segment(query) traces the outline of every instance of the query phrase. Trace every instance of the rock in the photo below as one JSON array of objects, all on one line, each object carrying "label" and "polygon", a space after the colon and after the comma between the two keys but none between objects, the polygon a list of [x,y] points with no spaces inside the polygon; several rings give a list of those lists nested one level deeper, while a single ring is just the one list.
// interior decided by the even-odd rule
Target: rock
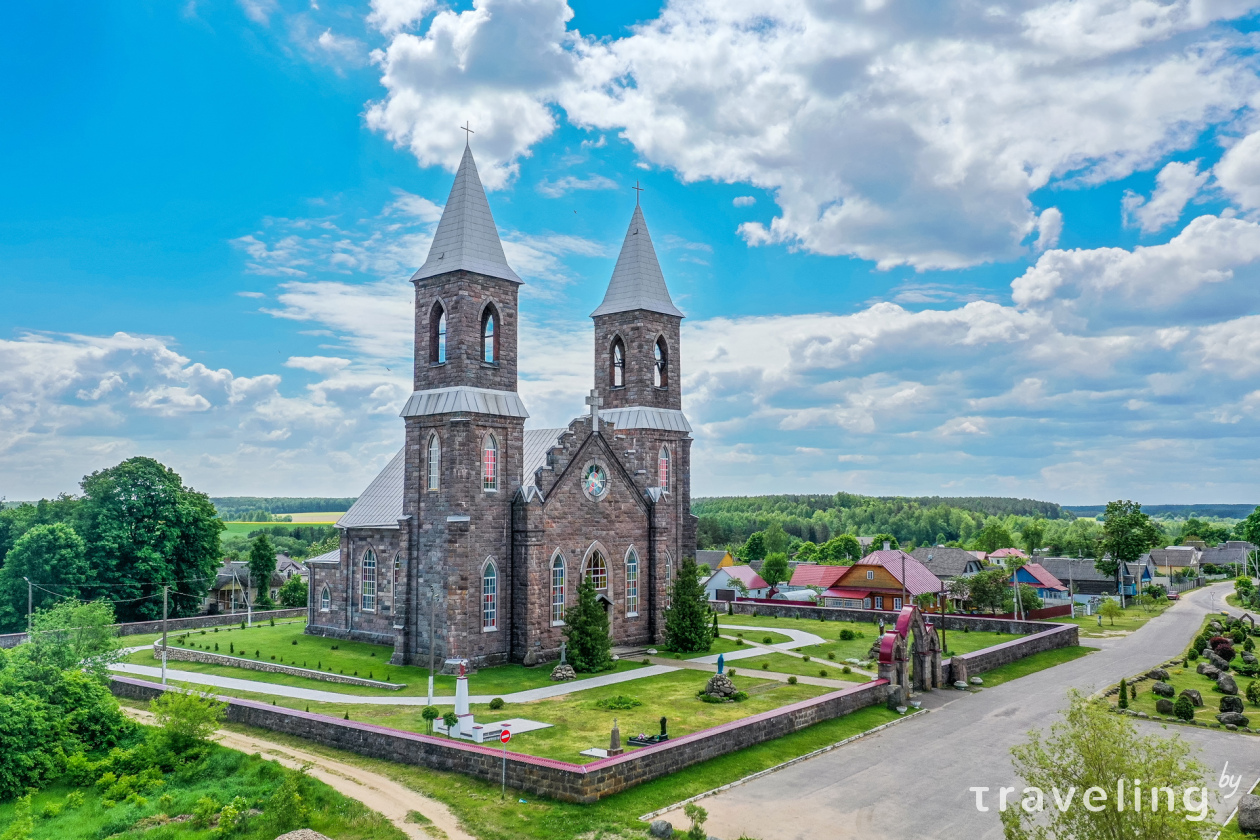
[{"label": "rock", "polygon": [[968,688],[968,683],[964,681],[956,681],[954,684],[955,689],[964,690]]},{"label": "rock", "polygon": [[1237,695],[1238,689],[1235,680],[1231,675],[1222,672],[1217,679],[1217,686],[1222,693],[1229,695]]},{"label": "rock", "polygon": [[1172,685],[1164,682],[1155,682],[1151,689],[1152,693],[1156,694],[1157,696],[1170,698],[1176,696],[1176,691]]},{"label": "rock", "polygon": [[556,666],[553,670],[550,677],[552,681],[564,681],[576,679],[576,673],[571,665],[567,664],[562,664]]},{"label": "rock", "polygon": [[725,674],[716,674],[707,682],[704,692],[708,696],[726,699],[731,697],[736,694],[738,690],[729,677]]},{"label": "rock", "polygon": [[1233,724],[1226,724],[1225,728],[1230,731],[1238,731],[1238,726]]},{"label": "rock", "polygon": [[327,837],[310,829],[298,829],[281,835],[275,840],[331,840]]},{"label": "rock", "polygon": [[1203,675],[1208,667],[1211,667],[1210,663],[1206,661],[1200,661],[1196,668],[1196,673]]},{"label": "rock", "polygon": [[1210,630],[1215,634],[1220,635],[1224,629],[1220,622],[1216,620],[1212,620],[1208,625]]},{"label": "rock", "polygon": [[1162,681],[1166,681],[1170,679],[1169,672],[1163,669],[1157,668],[1148,672],[1145,676],[1150,679]]},{"label": "rock", "polygon": [[667,840],[673,836],[674,832],[672,824],[665,820],[658,820],[651,821],[649,828],[649,833],[652,837]]},{"label": "rock", "polygon": [[1172,715],[1174,712],[1174,705],[1173,701],[1160,697],[1162,698],[1157,699],[1155,705],[1157,713],[1161,715]]},{"label": "rock", "polygon": [[1136,712],[1136,716],[1144,719],[1149,718],[1149,715],[1145,712],[1140,711]]},{"label": "rock", "polygon": [[1219,707],[1219,712],[1235,712],[1242,713],[1244,710],[1244,705],[1241,697],[1234,695],[1227,695],[1220,698]]},{"label": "rock", "polygon": [[1212,666],[1223,672],[1228,671],[1230,667],[1228,662],[1223,658],[1214,652],[1208,653],[1208,658]]},{"label": "rock", "polygon": [[1216,718],[1221,724],[1239,726],[1249,726],[1249,718],[1242,714],[1237,712],[1227,712],[1216,715]]},{"label": "rock", "polygon": [[1223,673],[1217,668],[1209,664],[1201,673],[1210,679],[1215,680]]},{"label": "rock", "polygon": [[1255,665],[1260,663],[1255,654],[1244,652],[1242,656],[1243,663],[1249,665]]},{"label": "rock", "polygon": [[1198,690],[1192,689],[1184,689],[1180,694],[1189,698],[1192,704],[1196,707],[1200,707],[1204,706],[1201,694]]},{"label": "rock", "polygon": [[1260,834],[1260,796],[1252,794],[1245,794],[1241,797],[1238,807],[1237,819],[1239,829],[1245,833]]},{"label": "rock", "polygon": [[971,677],[969,681],[971,685],[983,685],[983,679],[978,676],[974,677]]}]

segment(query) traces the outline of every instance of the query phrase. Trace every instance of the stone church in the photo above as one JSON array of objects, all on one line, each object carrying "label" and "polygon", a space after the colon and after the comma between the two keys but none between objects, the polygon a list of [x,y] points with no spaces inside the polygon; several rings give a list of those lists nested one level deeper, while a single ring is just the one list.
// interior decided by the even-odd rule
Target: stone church
[{"label": "stone church", "polygon": [[308,633],[394,645],[393,663],[426,664],[431,643],[438,659],[465,658],[476,664],[544,662],[559,656],[566,608],[574,603],[580,578],[592,578],[617,645],[649,645],[661,638],[671,578],[682,559],[695,557],[696,527],[690,511],[690,426],[681,409],[680,312],[671,300],[641,209],[636,203],[604,300],[593,313],[593,387],[584,412],[562,429],[526,429],[528,412],[517,390],[519,277],[508,264],[470,149],[466,148],[426,261],[411,278],[415,288],[414,392],[403,407],[404,446],[340,520],[341,549],[311,561]]}]

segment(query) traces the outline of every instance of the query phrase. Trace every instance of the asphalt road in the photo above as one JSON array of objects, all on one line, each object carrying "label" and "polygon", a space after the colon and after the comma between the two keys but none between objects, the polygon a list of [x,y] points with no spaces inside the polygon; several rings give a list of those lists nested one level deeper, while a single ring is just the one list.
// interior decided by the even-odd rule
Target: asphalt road
[{"label": "asphalt road", "polygon": [[[932,712],[849,745],[707,798],[700,803],[711,814],[705,828],[718,838],[752,837],[761,840],[842,840],[846,838],[909,840],[920,838],[1002,838],[1002,830],[993,800],[1000,786],[1024,788],[1012,770],[1009,747],[1022,742],[1029,730],[1047,728],[1067,704],[1066,691],[1073,687],[1089,693],[1179,655],[1198,629],[1206,612],[1220,612],[1233,584],[1223,583],[1192,593],[1134,633],[1122,638],[1083,640],[1102,651],[975,694],[940,690],[918,696]],[[1230,775],[1242,774],[1244,793],[1260,775],[1260,738],[1222,731],[1172,726],[1165,728],[1201,747],[1200,757],[1218,776],[1227,760]],[[977,811],[972,786],[989,786],[988,814]],[[1235,807],[1239,797],[1222,801],[1217,818],[1221,822]],[[680,829],[690,825],[678,810],[664,816]],[[1141,723],[1142,728],[1164,728],[1158,723]]]}]

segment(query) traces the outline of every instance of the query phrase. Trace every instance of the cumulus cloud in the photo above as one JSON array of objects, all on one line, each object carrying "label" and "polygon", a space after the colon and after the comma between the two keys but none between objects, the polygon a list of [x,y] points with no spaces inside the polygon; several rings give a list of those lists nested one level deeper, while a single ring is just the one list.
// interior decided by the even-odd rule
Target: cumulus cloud
[{"label": "cumulus cloud", "polygon": [[1250,210],[1260,207],[1260,132],[1255,132],[1247,135],[1230,148],[1212,170],[1217,182],[1224,191],[1244,208]]},{"label": "cumulus cloud", "polygon": [[1180,217],[1187,203],[1196,196],[1205,184],[1211,173],[1198,171],[1198,160],[1189,163],[1171,162],[1163,167],[1156,177],[1156,189],[1148,199],[1130,191],[1126,192],[1122,202],[1127,224],[1138,227],[1145,233],[1156,232],[1176,222]]},{"label": "cumulus cloud", "polygon": [[371,11],[367,19],[367,23],[388,36],[410,27],[422,19],[437,7],[435,0],[371,0]]},{"label": "cumulus cloud", "polygon": [[553,181],[544,180],[540,182],[537,188],[540,193],[552,198],[557,198],[576,190],[612,190],[618,187],[615,181],[601,175],[593,175],[587,178],[581,178],[574,176],[565,176]]},{"label": "cumulus cloud", "polygon": [[734,198],[732,202],[734,207],[748,207],[753,206],[756,202],[756,198],[752,196],[739,196]]}]

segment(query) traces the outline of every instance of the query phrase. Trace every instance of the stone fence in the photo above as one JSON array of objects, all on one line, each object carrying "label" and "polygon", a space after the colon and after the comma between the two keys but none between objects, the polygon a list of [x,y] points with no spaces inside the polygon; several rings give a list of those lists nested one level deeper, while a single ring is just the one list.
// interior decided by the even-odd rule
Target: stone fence
[{"label": "stone fence", "polygon": [[[711,601],[710,605],[721,614],[725,614],[729,603],[733,615],[748,615],[769,616],[826,621],[850,621],[876,624],[881,616],[887,624],[894,624],[900,612],[834,607],[822,607],[788,602],[750,603],[741,601],[733,602]],[[1055,625],[1045,622],[1016,620],[1008,618],[977,615],[951,614],[944,616],[943,626],[946,631],[962,631],[965,626],[972,632],[982,631],[1026,635],[1039,633]],[[940,614],[923,612],[924,620],[940,627],[942,623]]]},{"label": "stone fence", "polygon": [[[187,630],[238,624],[247,618],[246,613],[227,613],[221,614],[167,619],[168,634],[173,634]],[[117,635],[124,636],[161,632],[163,622],[160,620],[135,622],[113,625],[117,630]],[[273,619],[301,618],[306,616],[307,608],[296,608],[253,612],[253,621],[257,623]],[[0,648],[12,648],[26,641],[26,633],[0,635]]]},{"label": "stone fence", "polygon": [[[888,682],[875,680],[661,743],[583,765],[507,752],[506,783],[514,789],[567,802],[588,803],[707,760],[768,741],[886,700]],[[473,776],[498,785],[504,766],[502,749],[319,715],[237,698],[219,698],[228,704],[227,720],[292,735],[373,758]],[[166,690],[157,684],[113,675],[110,685],[116,695],[136,700],[149,700]]]},{"label": "stone fence", "polygon": [[956,655],[943,663],[948,682],[968,681],[971,677],[1035,654],[1055,649],[1077,645],[1079,641],[1079,628],[1074,624],[1057,624],[1036,633],[970,653]]},{"label": "stone fence", "polygon": [[[321,671],[243,657],[167,646],[167,661],[183,661],[219,665],[263,672],[284,674],[337,683],[385,689],[393,691],[403,689],[406,685]],[[160,660],[162,648],[159,641],[153,644],[153,658]]]}]

